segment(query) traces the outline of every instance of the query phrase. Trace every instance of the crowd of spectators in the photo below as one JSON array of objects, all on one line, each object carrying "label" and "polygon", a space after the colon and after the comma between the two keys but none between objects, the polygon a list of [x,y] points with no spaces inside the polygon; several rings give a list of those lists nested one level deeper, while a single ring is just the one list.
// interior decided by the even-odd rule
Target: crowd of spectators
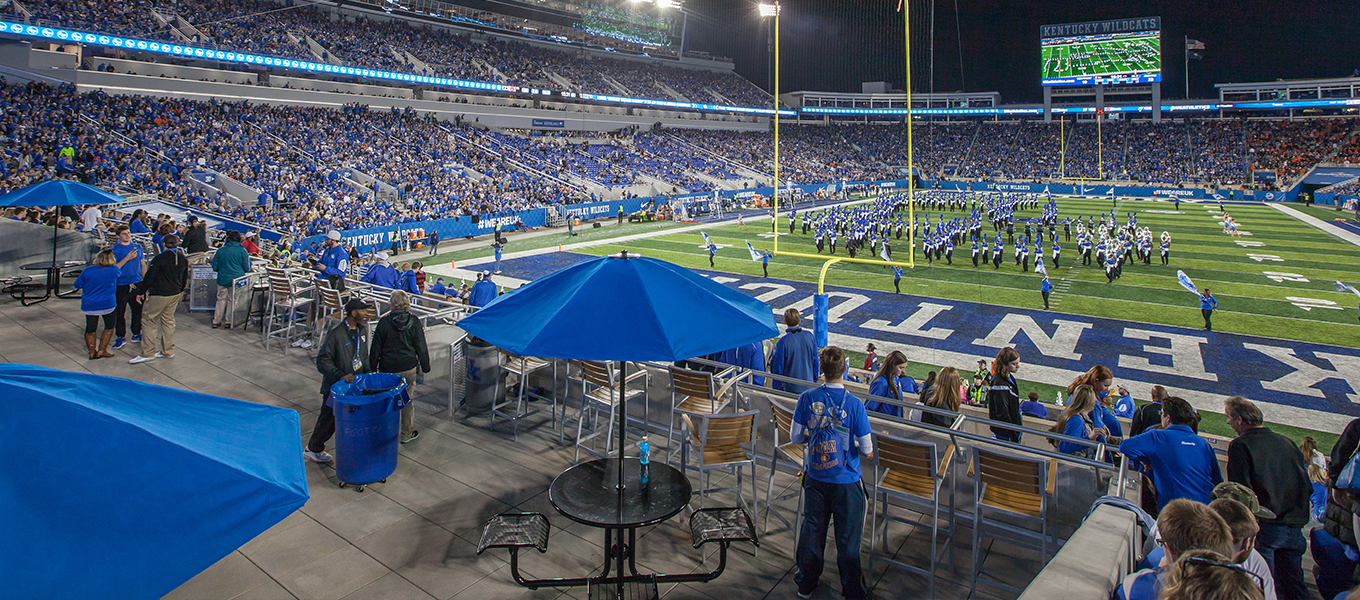
[{"label": "crowd of spectators", "polygon": [[[741,106],[763,106],[770,103],[770,96],[735,73],[675,67],[655,62],[587,56],[572,47],[555,48],[494,38],[476,42],[452,29],[420,25],[399,19],[381,20],[354,17],[332,20],[327,12],[308,4],[283,5],[261,0],[233,0],[226,2],[195,0],[97,2],[90,0],[34,0],[25,3],[41,21],[99,32],[167,41],[207,43],[219,49],[313,61],[319,60],[376,69],[405,71],[466,80],[495,81],[508,85],[557,87],[548,73],[567,79],[573,92],[630,96],[672,101],[677,99],[661,87],[662,82],[692,102],[715,103],[722,98]],[[182,34],[153,16],[153,9],[168,17],[178,16],[207,38]],[[308,36],[324,49],[318,54],[305,42]],[[623,91],[610,84],[609,79],[624,87]]]}]

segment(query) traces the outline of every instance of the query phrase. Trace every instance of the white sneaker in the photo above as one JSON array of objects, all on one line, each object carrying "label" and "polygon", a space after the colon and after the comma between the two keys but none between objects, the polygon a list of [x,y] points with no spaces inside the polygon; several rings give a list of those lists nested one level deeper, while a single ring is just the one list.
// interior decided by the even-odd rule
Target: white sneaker
[{"label": "white sneaker", "polygon": [[161,352],[156,352],[155,354],[155,358],[164,358],[169,359],[174,358],[174,355],[168,355]]},{"label": "white sneaker", "polygon": [[304,349],[308,349],[312,347],[313,347],[313,343],[309,340],[305,339],[303,339],[300,347]]},{"label": "white sneaker", "polygon": [[156,359],[156,356],[148,357],[139,355],[129,360],[129,364],[138,364],[151,361]]},{"label": "white sneaker", "polygon": [[312,344],[309,339],[303,338],[299,338],[292,343],[292,347],[299,348],[311,348]]},{"label": "white sneaker", "polygon": [[308,450],[304,450],[303,454],[305,458],[317,463],[329,463],[333,461],[333,457],[328,453],[324,451],[318,452],[312,452]]}]

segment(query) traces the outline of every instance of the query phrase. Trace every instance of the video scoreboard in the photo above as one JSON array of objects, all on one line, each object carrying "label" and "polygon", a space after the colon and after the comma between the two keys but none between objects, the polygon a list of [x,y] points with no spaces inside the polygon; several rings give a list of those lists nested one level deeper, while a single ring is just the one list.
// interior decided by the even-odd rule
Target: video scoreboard
[{"label": "video scoreboard", "polygon": [[1161,81],[1161,32],[1159,17],[1042,26],[1041,33],[1042,86],[1075,86],[1145,84]]}]

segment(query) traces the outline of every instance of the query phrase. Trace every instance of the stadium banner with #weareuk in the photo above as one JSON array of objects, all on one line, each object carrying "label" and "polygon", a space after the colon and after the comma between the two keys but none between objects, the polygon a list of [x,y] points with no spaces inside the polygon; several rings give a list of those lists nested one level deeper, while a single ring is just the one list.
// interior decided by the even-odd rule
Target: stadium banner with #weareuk
[{"label": "stadium banner with #weareuk", "polygon": [[[1201,330],[1197,326],[1200,319],[1197,302],[1188,292],[1172,292],[1183,297],[1187,322],[1197,327],[1180,327],[910,295],[875,290],[827,285],[829,344],[856,350],[872,342],[883,352],[900,349],[912,363],[973,368],[978,358],[991,359],[1001,347],[1013,346],[1022,354],[1021,380],[1064,386],[1095,364],[1112,368],[1117,381],[1139,399],[1148,399],[1153,385],[1162,385],[1173,395],[1185,398],[1198,409],[1221,413],[1223,398],[1239,394],[1260,404],[1268,420],[1336,433],[1360,413],[1360,348],[1356,348]],[[793,307],[812,319],[816,283],[697,269],[700,274],[768,303],[775,315]],[[501,268],[513,277],[531,280],[594,256],[563,252],[504,261]]]},{"label": "stadium banner with #weareuk", "polygon": [[[354,247],[362,254],[386,250],[397,240],[407,238],[414,234],[417,239],[427,237],[432,230],[439,234],[440,239],[446,240],[459,237],[473,236],[493,232],[498,225],[503,229],[509,229],[520,223],[527,227],[542,227],[545,223],[545,210],[541,208],[494,216],[483,215],[476,222],[469,216],[423,221],[386,226],[346,230],[340,232],[345,243]],[[295,251],[322,245],[325,235],[315,235],[298,241],[293,247]]]}]

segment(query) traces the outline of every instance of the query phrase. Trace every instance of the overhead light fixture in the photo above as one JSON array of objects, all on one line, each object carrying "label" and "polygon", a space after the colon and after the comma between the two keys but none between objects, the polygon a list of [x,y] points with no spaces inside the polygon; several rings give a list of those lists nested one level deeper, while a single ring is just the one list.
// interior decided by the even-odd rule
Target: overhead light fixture
[{"label": "overhead light fixture", "polygon": [[779,16],[780,8],[778,4],[759,4],[760,17],[768,17]]},{"label": "overhead light fixture", "polygon": [[657,0],[657,4],[659,8],[663,9],[676,8],[680,8],[681,4],[678,0]]}]

